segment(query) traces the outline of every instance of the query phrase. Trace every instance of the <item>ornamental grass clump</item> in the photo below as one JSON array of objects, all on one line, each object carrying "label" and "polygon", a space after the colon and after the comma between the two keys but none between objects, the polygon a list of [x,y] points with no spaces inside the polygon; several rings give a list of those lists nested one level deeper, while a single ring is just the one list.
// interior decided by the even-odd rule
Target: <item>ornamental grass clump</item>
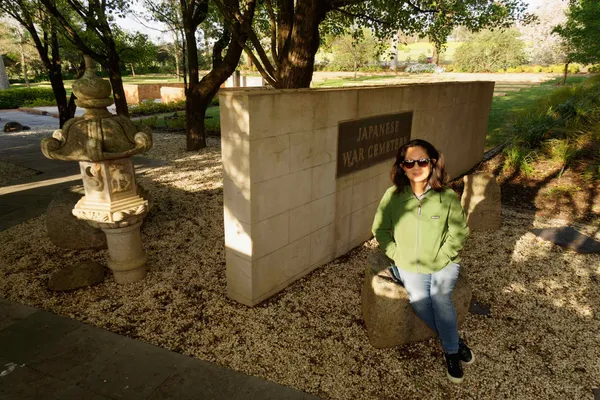
[{"label": "ornamental grass clump", "polygon": [[504,170],[511,170],[520,171],[527,175],[533,171],[533,164],[540,156],[559,164],[561,169],[559,176],[578,160],[584,160],[594,165],[600,161],[600,77],[594,77],[577,86],[557,89],[547,98],[541,101],[537,105],[514,116],[503,128],[506,135],[510,141],[504,151]]}]

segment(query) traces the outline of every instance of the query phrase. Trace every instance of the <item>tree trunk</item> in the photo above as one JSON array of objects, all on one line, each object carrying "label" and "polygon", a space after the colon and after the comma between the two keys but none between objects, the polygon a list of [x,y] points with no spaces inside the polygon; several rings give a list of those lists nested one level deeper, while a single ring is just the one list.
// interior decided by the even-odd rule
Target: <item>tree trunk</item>
[{"label": "tree trunk", "polygon": [[355,57],[354,59],[354,63],[353,67],[354,75],[354,80],[358,79],[357,78],[357,62]]},{"label": "tree trunk", "polygon": [[22,72],[26,86],[29,90],[30,86],[30,83],[28,77],[27,65],[25,59],[24,50],[22,42],[22,38],[21,37],[21,41],[19,44],[21,56],[21,66]]},{"label": "tree trunk", "polygon": [[202,97],[197,89],[197,85],[194,85],[194,90],[188,89],[186,95],[186,127],[187,131],[186,136],[186,147],[187,151],[195,151],[206,147],[205,128],[205,115],[208,103],[207,103],[205,98]]},{"label": "tree trunk", "polygon": [[135,78],[135,72],[133,64],[134,63],[130,63],[130,66],[132,73],[133,78]]},{"label": "tree trunk", "polygon": [[326,13],[325,4],[319,0],[305,0],[307,1],[297,2],[294,17],[294,25],[292,29],[291,40],[289,50],[283,59],[278,74],[280,78],[276,81],[277,88],[281,89],[288,88],[309,88],[314,70],[315,55],[318,50],[320,43],[318,26],[324,20]]},{"label": "tree trunk", "polygon": [[51,64],[49,67],[49,77],[53,91],[57,104],[59,115],[59,125],[61,129],[66,122],[73,117],[74,111],[70,113],[66,97],[66,92],[62,75],[62,67],[60,55],[60,51],[56,26],[51,24],[50,45],[52,53]]},{"label": "tree trunk", "polygon": [[398,60],[399,55],[400,39],[401,32],[399,29],[396,34],[392,40],[392,53],[393,51],[390,69],[397,72]]},{"label": "tree trunk", "polygon": [[55,96],[56,101],[59,115],[59,125],[61,129],[69,118],[71,118],[68,104],[66,96],[66,91],[64,87],[64,83],[60,71],[57,72],[55,67],[55,70],[49,72],[49,77],[53,92]]},{"label": "tree trunk", "polygon": [[199,78],[197,45],[195,35],[196,30],[193,25],[190,17],[183,20],[186,49],[188,78],[188,83],[185,89],[186,101],[186,128],[187,142],[186,147],[187,151],[192,151],[201,149],[206,147],[204,127],[204,117],[207,104],[203,104],[203,98],[199,95],[198,90]]},{"label": "tree trunk", "polygon": [[566,62],[565,64],[563,76],[562,80],[561,85],[566,85],[566,83],[568,71],[569,62]]},{"label": "tree trunk", "polygon": [[1,50],[0,52],[0,90],[7,89],[11,88],[10,87],[9,81],[6,72],[5,66],[1,55]]},{"label": "tree trunk", "polygon": [[179,82],[181,79],[180,69],[179,62],[179,52],[177,48],[176,50],[175,59],[176,75]]},{"label": "tree trunk", "polygon": [[112,88],[116,110],[117,115],[122,115],[129,118],[129,113],[120,70],[119,66],[119,62],[118,58],[111,57],[105,64],[107,69],[109,73],[109,78]]}]

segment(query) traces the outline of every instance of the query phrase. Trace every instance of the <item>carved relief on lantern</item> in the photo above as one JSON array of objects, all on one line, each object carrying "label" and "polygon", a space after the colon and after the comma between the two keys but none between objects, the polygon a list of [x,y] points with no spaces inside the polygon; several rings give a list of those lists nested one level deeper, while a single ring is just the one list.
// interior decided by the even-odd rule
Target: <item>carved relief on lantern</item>
[{"label": "carved relief on lantern", "polygon": [[131,163],[129,160],[119,160],[108,164],[110,176],[111,193],[117,193],[127,191],[131,189],[134,178],[131,171],[129,171],[129,167]]},{"label": "carved relief on lantern", "polygon": [[102,165],[99,163],[85,163],[90,165],[82,166],[82,174],[85,187],[93,191],[102,192],[104,188],[104,183],[102,171]]}]

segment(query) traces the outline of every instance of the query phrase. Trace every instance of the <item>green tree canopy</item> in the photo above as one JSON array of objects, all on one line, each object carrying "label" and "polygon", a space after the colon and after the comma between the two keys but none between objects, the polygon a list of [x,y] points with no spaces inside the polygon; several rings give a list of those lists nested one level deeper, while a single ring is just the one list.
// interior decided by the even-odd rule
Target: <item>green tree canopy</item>
[{"label": "green tree canopy", "polygon": [[349,33],[344,35],[337,36],[332,40],[330,45],[333,55],[333,64],[344,70],[351,70],[356,72],[357,68],[364,66],[370,62],[377,61],[379,43],[372,33],[368,30],[361,30],[359,34],[353,34]]},{"label": "green tree canopy", "polygon": [[557,26],[554,31],[560,35],[567,43],[568,62],[578,62],[586,64],[596,63],[600,62],[600,3],[596,0],[572,0],[566,12],[567,20],[564,24]]},{"label": "green tree canopy", "polygon": [[519,39],[520,33],[516,30],[488,30],[482,31],[472,36],[471,40],[462,44],[456,51],[454,55],[454,63],[462,70],[466,72],[495,72],[499,70],[517,66],[526,62],[525,44]]}]

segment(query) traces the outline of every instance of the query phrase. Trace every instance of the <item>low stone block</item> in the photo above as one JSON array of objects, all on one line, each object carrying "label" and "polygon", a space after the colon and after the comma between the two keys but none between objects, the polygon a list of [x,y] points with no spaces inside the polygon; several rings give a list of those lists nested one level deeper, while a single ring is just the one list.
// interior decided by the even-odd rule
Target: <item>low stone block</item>
[{"label": "low stone block", "polygon": [[87,222],[77,219],[72,213],[74,206],[84,196],[84,191],[83,186],[73,186],[57,193],[48,207],[46,215],[46,225],[49,239],[58,247],[69,249],[102,249],[107,248],[106,236],[100,229],[91,227]]},{"label": "low stone block", "polygon": [[63,269],[52,275],[48,282],[49,289],[55,291],[68,291],[91,286],[104,282],[104,267],[98,263],[93,261],[89,261],[74,266],[70,266]]},{"label": "low stone block", "polygon": [[501,216],[501,192],[493,174],[489,173],[477,173],[463,177],[464,185],[464,189],[461,200],[461,204],[467,216],[467,221],[469,228],[473,231],[492,230],[496,230],[500,229],[502,221]]},{"label": "low stone block", "polygon": [[[423,340],[437,336],[414,312],[409,302],[408,294],[405,288],[383,276],[382,272],[391,265],[389,259],[382,253],[378,251],[369,255],[366,268],[362,296],[362,312],[371,345],[377,348],[385,348]],[[452,297],[458,317],[459,328],[466,318],[471,300],[472,293],[464,272],[460,272]]]}]

